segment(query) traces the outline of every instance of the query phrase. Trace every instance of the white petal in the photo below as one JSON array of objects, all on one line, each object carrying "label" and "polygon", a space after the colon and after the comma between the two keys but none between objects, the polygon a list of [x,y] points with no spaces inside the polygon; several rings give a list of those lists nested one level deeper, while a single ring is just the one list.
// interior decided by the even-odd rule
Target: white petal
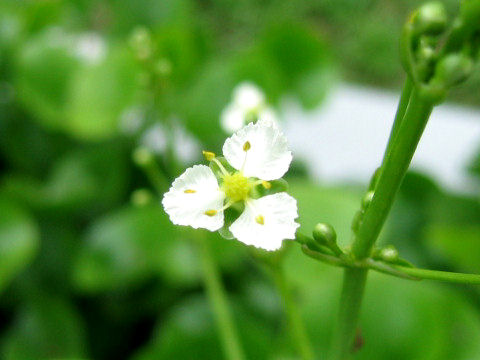
[{"label": "white petal", "polygon": [[[186,171],[174,181],[170,189],[164,196],[162,203],[165,210],[174,224],[179,225],[190,226],[194,228],[204,228],[213,231],[220,229],[224,223],[224,215],[222,209],[225,196],[223,192],[219,189],[218,181],[209,167],[204,165],[196,165],[186,170]],[[204,213],[209,210],[216,210],[217,214],[213,216],[209,216]],[[184,191],[191,190],[188,192]]]},{"label": "white petal", "polygon": [[265,107],[260,111],[258,115],[258,119],[257,123],[263,123],[272,125],[275,129],[280,129],[279,121],[277,115],[273,109],[269,107]]},{"label": "white petal", "polygon": [[221,117],[221,125],[225,132],[231,134],[237,131],[242,128],[245,124],[245,116],[246,114],[240,107],[233,104],[229,104],[222,112]]},{"label": "white petal", "polygon": [[234,91],[233,99],[234,103],[247,112],[261,107],[265,101],[265,97],[262,91],[254,84],[250,82],[243,82],[236,87]]},{"label": "white petal", "polygon": [[[294,221],[298,216],[296,200],[285,192],[275,194],[270,195],[254,200],[249,200],[246,204],[245,210],[241,215],[229,228],[235,238],[244,243],[250,245],[267,250],[276,250],[280,248],[284,239],[294,239],[296,230],[300,225]],[[256,222],[260,215],[263,219],[263,224]]]},{"label": "white petal", "polygon": [[[227,139],[223,147],[223,154],[232,167],[238,170],[242,170],[245,177],[256,177],[263,180],[273,180],[281,178],[287,171],[292,160],[292,153],[288,149],[288,144],[284,135],[276,128],[271,124],[263,122],[258,122],[254,124],[249,124]],[[250,142],[250,148],[246,153],[243,149],[246,142]]]}]

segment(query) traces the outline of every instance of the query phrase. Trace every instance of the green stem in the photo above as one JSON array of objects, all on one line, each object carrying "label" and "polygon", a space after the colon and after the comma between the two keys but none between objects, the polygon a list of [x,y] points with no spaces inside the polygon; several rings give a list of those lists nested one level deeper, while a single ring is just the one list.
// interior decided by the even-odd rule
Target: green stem
[{"label": "green stem", "polygon": [[397,132],[397,136],[393,138],[390,152],[386,158],[381,170],[375,189],[375,193],[371,203],[366,211],[354,242],[352,246],[352,252],[355,257],[360,259],[368,257],[392,206],[394,198],[399,188],[407,170],[432,110],[433,105],[420,96],[416,88],[414,89],[406,112]]},{"label": "green stem", "polygon": [[361,305],[367,277],[368,269],[349,268],[344,269],[343,287],[341,293],[340,308],[337,326],[334,334],[331,359],[348,359],[353,351],[353,343],[355,336]]},{"label": "green stem", "polygon": [[472,284],[480,284],[480,275],[474,274],[469,274],[449,272],[406,267],[393,265],[392,267],[396,268],[402,272],[415,277],[423,279],[427,279],[436,280],[455,283]]},{"label": "green stem", "polygon": [[413,89],[413,83],[409,76],[407,76],[401,93],[401,97],[399,102],[395,116],[393,125],[390,134],[387,146],[382,163],[383,165],[391,152],[394,141],[406,112],[409,103]]},{"label": "green stem", "polygon": [[[411,94],[409,103],[403,118],[393,133],[397,133],[389,139],[388,152],[385,156],[375,188],[373,198],[365,213],[352,245],[352,255],[356,258],[361,260],[369,256],[392,206],[394,198],[398,190],[410,163],[433,107],[432,103],[421,97],[415,87]],[[368,269],[346,268],[344,272],[343,288],[341,298],[339,324],[334,336],[333,347],[334,359],[347,359],[351,353],[352,345],[358,321]],[[397,113],[401,114],[402,100]]]},{"label": "green stem", "polygon": [[219,273],[212,255],[208,240],[203,236],[199,236],[198,241],[201,257],[204,281],[209,298],[211,303],[226,359],[233,360],[242,360],[245,358],[239,341],[233,318],[228,306],[225,291],[222,285]]},{"label": "green stem", "polygon": [[289,328],[293,343],[296,347],[298,352],[303,360],[310,360],[314,359],[313,351],[297,305],[292,297],[292,293],[285,276],[283,269],[280,264],[272,264],[271,267],[275,283],[283,301],[284,305],[284,310],[287,315],[289,324]]},{"label": "green stem", "polygon": [[[245,359],[238,337],[234,323],[233,318],[228,306],[225,291],[221,282],[220,275],[215,263],[208,240],[203,233],[194,238],[197,240],[200,253],[204,282],[213,311],[225,355],[228,360],[241,360]],[[169,186],[165,186],[167,180],[155,162],[151,161],[144,165],[143,168],[152,185],[160,196]]]},{"label": "green stem", "polygon": [[152,161],[144,165],[144,171],[148,178],[150,182],[160,197],[163,193],[167,191],[170,185],[168,180],[166,176],[162,172],[159,167],[159,166],[153,158]]}]

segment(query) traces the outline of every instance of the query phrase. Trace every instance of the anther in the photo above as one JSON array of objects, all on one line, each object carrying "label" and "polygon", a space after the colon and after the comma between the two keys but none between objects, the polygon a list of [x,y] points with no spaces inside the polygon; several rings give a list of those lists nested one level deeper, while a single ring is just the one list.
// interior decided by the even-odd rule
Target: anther
[{"label": "anther", "polygon": [[246,141],[243,146],[243,150],[246,152],[251,149],[251,145],[249,141]]},{"label": "anther", "polygon": [[216,215],[217,214],[217,210],[206,210],[204,214],[211,217]]},{"label": "anther", "polygon": [[261,225],[265,225],[264,224],[265,221],[263,216],[262,215],[258,215],[255,219],[256,222]]},{"label": "anther", "polygon": [[262,186],[266,189],[268,190],[269,189],[272,187],[271,183],[267,181],[262,181]]},{"label": "anther", "polygon": [[212,161],[216,157],[215,153],[208,151],[202,151],[203,155],[207,161]]},{"label": "anther", "polygon": [[187,189],[183,191],[185,192],[183,193],[190,194],[196,193],[196,190],[191,189]]}]

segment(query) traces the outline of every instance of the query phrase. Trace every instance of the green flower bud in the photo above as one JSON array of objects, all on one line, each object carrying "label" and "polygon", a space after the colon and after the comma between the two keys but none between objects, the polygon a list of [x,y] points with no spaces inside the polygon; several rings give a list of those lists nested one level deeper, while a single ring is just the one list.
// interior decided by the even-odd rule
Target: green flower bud
[{"label": "green flower bud", "polygon": [[144,27],[139,27],[134,29],[129,38],[129,43],[135,54],[139,60],[145,60],[151,57],[152,53],[152,42],[150,32]]},{"label": "green flower bud", "polygon": [[445,84],[445,86],[450,87],[458,84],[464,81],[469,77],[473,70],[474,64],[471,58],[463,54],[458,53],[454,53],[446,56],[440,60],[437,64],[434,77],[431,82],[439,82]]},{"label": "green flower bud", "polygon": [[414,30],[416,34],[425,34],[436,35],[442,33],[446,28],[448,19],[446,11],[442,3],[438,2],[431,2],[425,4],[421,7],[417,11],[414,16],[413,21]]},{"label": "green flower bud", "polygon": [[313,237],[320,245],[324,245],[329,247],[333,244],[336,244],[336,240],[337,236],[335,231],[333,227],[331,225],[324,223],[318,223],[315,227],[313,231]]},{"label": "green flower bud", "polygon": [[137,189],[132,193],[131,197],[131,201],[134,206],[141,207],[148,205],[152,200],[153,196],[151,192],[147,189]]},{"label": "green flower bud", "polygon": [[163,76],[167,76],[171,74],[172,70],[172,63],[166,58],[160,58],[155,65],[155,70],[158,75]]},{"label": "green flower bud", "polygon": [[374,196],[374,191],[368,191],[362,199],[361,206],[363,210],[366,210],[369,206],[372,201],[372,200]]},{"label": "green flower bud", "polygon": [[154,157],[151,151],[146,148],[142,147],[138,147],[140,148],[135,149],[132,156],[133,160],[136,165],[140,167],[144,167],[148,165],[153,162],[154,158]]},{"label": "green flower bud", "polygon": [[391,263],[397,261],[399,257],[399,253],[397,249],[392,245],[389,245],[382,249],[381,248],[380,255],[379,253],[380,258],[386,262],[390,262]]}]

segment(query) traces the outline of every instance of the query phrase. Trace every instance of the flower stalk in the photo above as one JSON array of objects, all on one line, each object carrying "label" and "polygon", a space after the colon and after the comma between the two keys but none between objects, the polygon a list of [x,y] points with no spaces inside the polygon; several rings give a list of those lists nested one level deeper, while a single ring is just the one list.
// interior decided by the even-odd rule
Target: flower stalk
[{"label": "flower stalk", "polygon": [[233,317],[227,302],[225,291],[221,281],[219,272],[213,257],[208,240],[203,234],[199,234],[196,238],[201,258],[204,282],[207,293],[214,313],[214,317],[216,322],[226,360],[242,360],[245,358],[236,329]]},{"label": "flower stalk", "polygon": [[283,302],[284,311],[288,318],[289,330],[293,343],[301,357],[302,360],[314,360],[314,355],[311,344],[309,339],[298,307],[292,295],[292,290],[287,280],[283,269],[280,263],[277,263],[270,266],[276,286]]},{"label": "flower stalk", "polygon": [[[390,210],[393,205],[393,201],[411,161],[416,148],[433,108],[433,103],[427,98],[421,95],[417,88],[414,88],[404,117],[399,124],[397,118],[397,129],[391,132],[394,136],[390,138],[384,161],[374,188],[374,195],[371,202],[365,212],[355,235],[351,253],[353,257],[360,260],[369,257]],[[339,324],[335,333],[332,347],[334,359],[349,359],[359,316],[368,270],[359,268],[351,269],[347,268],[344,272],[343,286],[340,305]],[[401,109],[397,113],[401,113]]]}]

